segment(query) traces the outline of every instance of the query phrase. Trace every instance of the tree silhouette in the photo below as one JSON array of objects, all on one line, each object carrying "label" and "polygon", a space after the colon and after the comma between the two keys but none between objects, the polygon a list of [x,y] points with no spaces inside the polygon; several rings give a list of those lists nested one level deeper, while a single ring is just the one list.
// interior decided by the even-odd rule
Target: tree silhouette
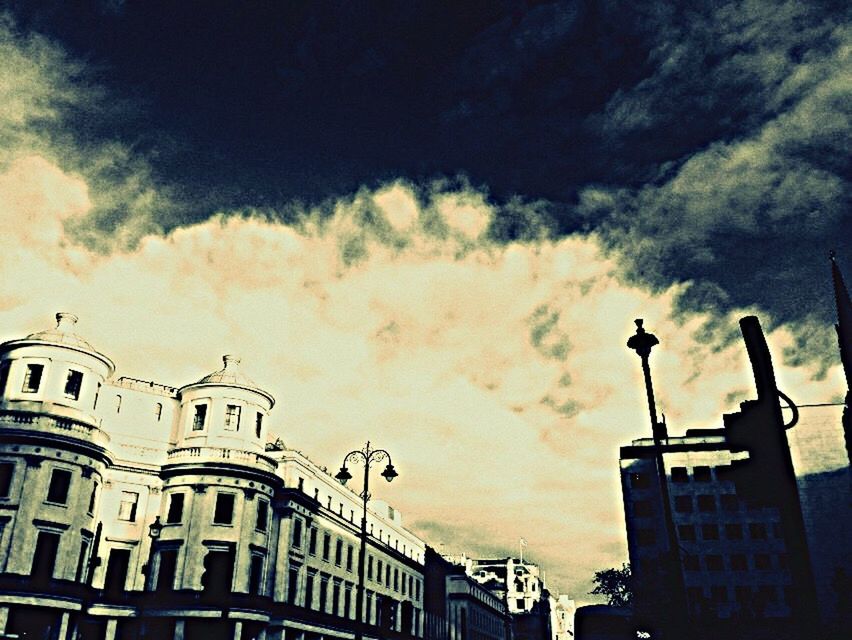
[{"label": "tree silhouette", "polygon": [[623,564],[621,569],[611,568],[595,572],[593,581],[596,585],[594,589],[589,593],[593,595],[602,595],[607,597],[607,604],[613,606],[626,607],[631,605],[633,595],[632,590],[632,578],[629,564]]}]

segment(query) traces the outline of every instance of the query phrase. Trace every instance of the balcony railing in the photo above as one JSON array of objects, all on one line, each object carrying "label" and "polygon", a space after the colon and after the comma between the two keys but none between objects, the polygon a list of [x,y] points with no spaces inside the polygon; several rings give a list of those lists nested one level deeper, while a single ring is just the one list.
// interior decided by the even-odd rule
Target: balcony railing
[{"label": "balcony railing", "polygon": [[1,410],[0,415],[0,429],[15,429],[47,433],[69,437],[88,442],[104,448],[108,446],[110,438],[107,434],[95,425],[64,417],[58,417],[42,414],[18,411]]},{"label": "balcony railing", "polygon": [[209,462],[222,462],[249,466],[271,472],[276,471],[277,463],[274,459],[259,453],[236,449],[212,447],[183,447],[170,450],[167,455],[168,464],[187,464]]}]

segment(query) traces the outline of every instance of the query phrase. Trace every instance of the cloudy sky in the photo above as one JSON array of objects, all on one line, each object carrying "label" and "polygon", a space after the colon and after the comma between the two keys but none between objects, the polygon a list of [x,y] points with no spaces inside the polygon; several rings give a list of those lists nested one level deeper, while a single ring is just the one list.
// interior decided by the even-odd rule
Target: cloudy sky
[{"label": "cloudy sky", "polygon": [[77,312],[80,333],[116,360],[120,373],[179,386],[219,367],[221,353],[239,353],[246,372],[276,396],[275,424],[284,441],[330,467],[368,438],[391,451],[402,476],[379,495],[402,509],[407,526],[449,552],[513,554],[522,535],[529,555],[545,566],[550,585],[582,599],[594,570],[627,560],[617,474],[618,445],[649,433],[638,359],[624,346],[637,316],[662,340],[651,359],[661,407],[674,434],[690,426],[715,426],[750,393],[751,380],[735,321],[747,312],[759,315],[769,335],[783,389],[798,402],[837,400],[844,391],[834,341],[827,250],[837,248],[840,264],[852,278],[852,217],[849,204],[852,22],[844,2],[671,2],[536,2],[322,3],[103,2],[8,2],[0,20],[0,337],[7,339],[50,326],[55,310]]}]

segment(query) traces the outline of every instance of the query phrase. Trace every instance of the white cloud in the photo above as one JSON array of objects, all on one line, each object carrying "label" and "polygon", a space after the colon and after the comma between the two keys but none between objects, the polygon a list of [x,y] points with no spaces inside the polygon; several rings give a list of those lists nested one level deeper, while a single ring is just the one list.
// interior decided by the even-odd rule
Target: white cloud
[{"label": "white cloud", "polygon": [[[651,359],[659,401],[675,434],[690,426],[719,426],[722,412],[736,410],[724,396],[751,387],[744,351],[739,344],[720,352],[692,340],[701,318],[680,324],[670,317],[674,289],[655,296],[619,284],[612,263],[601,258],[594,237],[500,247],[478,239],[493,214],[478,193],[460,192],[424,212],[404,187],[392,184],[374,198],[393,228],[389,237],[360,215],[359,203],[341,204],[331,221],[298,229],[255,218],[223,217],[143,240],[137,249],[99,257],[67,241],[61,223],[86,214],[91,205],[88,186],[43,158],[27,157],[12,163],[0,176],[0,217],[7,231],[0,239],[4,276],[0,290],[0,330],[7,339],[47,327],[54,311],[67,310],[80,314],[79,332],[116,361],[119,373],[180,386],[218,367],[221,353],[239,353],[248,374],[278,397],[273,426],[287,442],[329,467],[368,438],[391,451],[402,476],[379,494],[402,509],[408,523],[438,522],[457,528],[459,541],[471,530],[489,532],[482,544],[511,550],[520,535],[530,540],[529,554],[547,565],[551,582],[581,597],[594,570],[623,561],[624,539],[617,472],[618,446],[649,432],[638,358],[624,346],[637,316],[662,340]],[[452,230],[460,206],[475,223],[462,242],[452,232],[442,236],[420,222],[432,216]],[[780,374],[789,395],[811,388],[805,369]],[[340,246],[356,234],[362,238],[362,258],[347,265]],[[771,336],[775,354],[791,340],[785,333]],[[840,376],[834,371],[827,387],[840,387]]]}]

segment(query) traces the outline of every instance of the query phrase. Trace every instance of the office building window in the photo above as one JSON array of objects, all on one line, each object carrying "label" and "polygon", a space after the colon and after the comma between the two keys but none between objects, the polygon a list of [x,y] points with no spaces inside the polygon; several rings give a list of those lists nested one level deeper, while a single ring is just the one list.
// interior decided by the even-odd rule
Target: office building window
[{"label": "office building window", "polygon": [[257,505],[256,528],[259,531],[266,532],[268,525],[268,517],[269,505],[268,501],[261,499],[257,499]]},{"label": "office building window", "polygon": [[655,544],[656,540],[656,535],[654,529],[642,528],[637,529],[637,541],[640,546],[649,546]]},{"label": "office building window", "polygon": [[194,412],[192,430],[195,431],[200,431],[205,428],[207,409],[207,404],[198,404],[194,406]]},{"label": "office building window", "polygon": [[227,430],[237,431],[239,430],[241,411],[241,406],[237,405],[229,404],[226,405],[225,424],[224,428]]},{"label": "office building window", "polygon": [[341,539],[337,539],[335,549],[335,559],[334,561],[336,566],[341,566],[342,562],[343,548],[343,543]]},{"label": "office building window", "polygon": [[346,570],[350,572],[353,570],[353,561],[354,549],[352,545],[348,545],[347,549],[346,566]]},{"label": "office building window", "polygon": [[336,616],[340,615],[340,600],[341,584],[338,580],[334,580],[332,587],[332,609],[331,613]]},{"label": "office building window", "polygon": [[317,547],[317,529],[312,527],[309,530],[309,555],[316,555]]},{"label": "office building window", "polygon": [[745,604],[751,602],[751,588],[747,586],[735,586],[735,597],[736,601],[740,604]]},{"label": "office building window", "polygon": [[313,593],[314,589],[315,573],[308,571],[305,581],[305,594],[304,607],[311,609],[313,609]]},{"label": "office building window", "polygon": [[750,538],[762,540],[767,539],[767,530],[765,525],[761,523],[750,523],[749,526],[749,534]]},{"label": "office building window", "polygon": [[34,551],[30,574],[36,583],[44,583],[53,577],[53,575],[60,538],[59,534],[45,531],[39,531]]},{"label": "office building window", "polygon": [[79,400],[83,377],[83,373],[75,370],[69,370],[67,376],[64,389],[64,394],[65,396],[74,400]]},{"label": "office building window", "polygon": [[345,586],[344,595],[343,616],[347,618],[352,618],[352,609],[351,605],[352,599],[352,586],[350,583],[346,583]]},{"label": "office building window", "polygon": [[176,524],[182,522],[183,509],[184,509],[185,494],[181,493],[172,493],[170,497],[168,510],[166,518],[166,523],[171,524]]},{"label": "office building window", "polygon": [[698,571],[700,567],[699,566],[699,557],[691,554],[683,555],[683,565],[686,570],[691,571]]},{"label": "office building window", "polygon": [[290,565],[288,572],[287,602],[292,605],[297,605],[299,574],[299,567]]},{"label": "office building window", "polygon": [[5,498],[9,497],[11,489],[11,485],[14,473],[15,464],[10,462],[2,462],[0,465],[0,498]]},{"label": "office building window", "polygon": [[391,584],[391,567],[388,563],[385,566],[385,583],[388,588],[390,588]]},{"label": "office building window", "polygon": [[728,540],[739,540],[743,538],[743,530],[741,524],[735,523],[730,523],[725,525],[725,535]]},{"label": "office building window", "polygon": [[260,439],[262,432],[263,418],[263,414],[259,412],[256,413],[255,429],[256,437]]},{"label": "office building window", "polygon": [[702,540],[719,540],[719,527],[715,524],[705,524],[701,526],[702,534]]},{"label": "office building window", "polygon": [[724,567],[723,559],[721,555],[713,554],[705,556],[705,565],[708,570],[715,571],[722,571]]},{"label": "office building window", "polygon": [[693,501],[692,496],[686,495],[675,496],[675,511],[681,513],[691,513],[693,510]]},{"label": "office building window", "polygon": [[136,522],[136,516],[139,496],[138,492],[122,491],[119,507],[118,516],[118,520],[132,522]]},{"label": "office building window", "polygon": [[714,495],[699,495],[697,498],[698,511],[703,512],[711,512],[716,511],[716,503]]},{"label": "office building window", "polygon": [[372,556],[368,556],[367,559],[367,579],[372,581],[373,577],[373,563],[374,559]]},{"label": "office building window", "polygon": [[633,503],[634,510],[634,514],[639,517],[647,517],[652,515],[652,505],[650,500],[638,500]]},{"label": "office building window", "polygon": [[178,549],[174,548],[160,550],[157,555],[158,559],[158,563],[155,590],[160,592],[173,590],[176,574],[177,567]]},{"label": "office building window", "polygon": [[60,504],[66,504],[71,480],[71,472],[64,469],[53,469],[48,490],[46,501],[51,503]]},{"label": "office building window", "polygon": [[728,590],[726,586],[720,586],[711,586],[710,593],[711,591],[711,601],[718,603],[723,603],[728,601]]},{"label": "office building window", "polygon": [[325,561],[328,561],[330,557],[330,551],[331,537],[329,533],[325,533],[323,539],[322,559]]},{"label": "office building window", "polygon": [[92,514],[96,511],[95,510],[99,485],[97,482],[93,482],[92,490],[91,491],[87,511],[87,513]]},{"label": "office building window", "polygon": [[377,562],[377,572],[376,579],[377,583],[382,584],[383,578],[383,563],[380,559]]},{"label": "office building window", "polygon": [[293,546],[297,548],[301,548],[302,544],[302,520],[297,517],[293,517],[293,524],[292,541]]},{"label": "office building window", "polygon": [[234,511],[235,499],[235,495],[230,493],[225,493],[221,492],[217,493],[213,524],[219,524],[228,525],[232,524]]},{"label": "office building window", "polygon": [[748,569],[747,557],[743,554],[732,554],[730,557],[730,561],[731,569],[735,571],[747,571]]},{"label": "office building window", "polygon": [[769,585],[763,585],[758,587],[757,593],[758,597],[762,603],[774,603],[778,601],[778,593],[777,589],[773,586]]},{"label": "office building window", "polygon": [[21,392],[30,393],[36,393],[39,389],[42,377],[44,366],[40,364],[28,364],[26,370]]},{"label": "office building window", "polygon": [[327,612],[328,602],[329,577],[325,575],[321,575],[320,584],[319,597],[319,601],[318,610],[321,612]]},{"label": "office building window", "polygon": [[771,570],[771,562],[769,554],[760,553],[754,555],[754,564],[756,569],[761,570]]},{"label": "office building window", "polygon": [[689,481],[689,477],[688,472],[686,467],[671,467],[671,476],[672,482],[677,483],[686,483]]},{"label": "office building window", "polygon": [[393,587],[394,591],[399,591],[399,572],[397,568],[394,568],[393,575]]},{"label": "office building window", "polygon": [[725,511],[731,512],[739,510],[739,503],[736,494],[720,494],[720,500],[721,508]]},{"label": "office building window", "polygon": [[88,554],[91,540],[83,536],[81,543],[77,566],[75,573],[75,582],[81,582],[86,580],[86,571],[88,563]]},{"label": "office building window", "polygon": [[712,477],[711,470],[709,466],[696,466],[693,470],[693,475],[696,482],[712,482]]},{"label": "office building window", "polygon": [[678,533],[678,537],[683,541],[696,541],[696,536],[695,527],[692,525],[678,525],[677,529]]},{"label": "office building window", "polygon": [[647,489],[650,485],[650,474],[646,473],[641,473],[635,472],[630,474],[630,484],[632,488],[637,489]]}]

